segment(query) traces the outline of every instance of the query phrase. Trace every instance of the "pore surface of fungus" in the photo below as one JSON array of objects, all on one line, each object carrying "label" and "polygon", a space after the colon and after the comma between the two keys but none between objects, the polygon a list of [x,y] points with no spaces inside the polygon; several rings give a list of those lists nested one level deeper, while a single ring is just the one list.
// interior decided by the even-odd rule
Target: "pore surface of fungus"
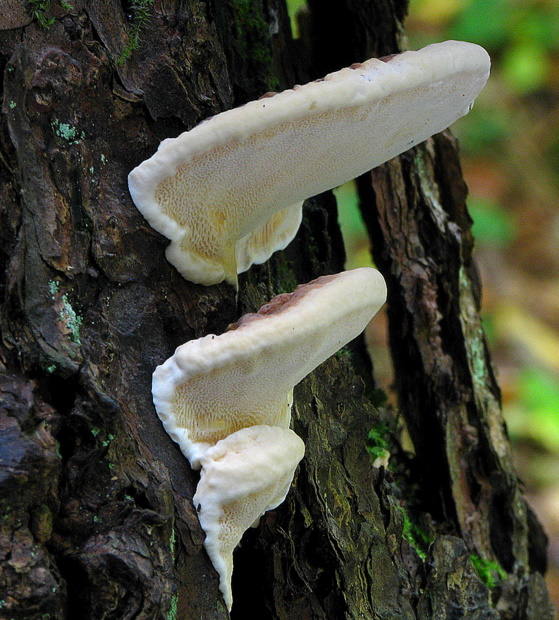
[{"label": "pore surface of fungus", "polygon": [[177,443],[194,468],[200,468],[200,458],[208,448],[241,428],[256,425],[267,425],[287,428],[290,422],[293,387],[309,373],[344,345],[361,333],[386,299],[386,286],[382,275],[374,268],[360,268],[333,275],[324,276],[299,287],[293,293],[278,295],[256,313],[245,315],[222,336],[208,335],[179,346],[172,357],[156,368],[153,376],[152,389],[155,408],[167,431]]},{"label": "pore surface of fungus", "polygon": [[286,497],[297,465],[304,455],[304,442],[290,429],[266,426],[252,426],[235,432],[208,449],[201,459],[202,468],[200,481],[193,499],[201,525],[206,535],[204,544],[210,558],[220,577],[220,590],[229,609],[232,605],[231,578],[233,567],[233,551],[242,538],[243,533],[267,511],[276,508]]},{"label": "pore surface of fungus", "polygon": [[383,59],[372,59],[328,75],[324,78],[216,115],[176,138],[163,141],[155,154],[132,171],[129,176],[129,187],[133,200],[150,225],[171,240],[166,256],[186,279],[208,285],[225,280],[236,285],[237,274],[256,262],[264,262],[273,252],[286,246],[296,233],[300,222],[302,201],[355,177],[399,154],[447,127],[468,111],[487,79],[491,62],[484,49],[471,43],[448,41]]}]

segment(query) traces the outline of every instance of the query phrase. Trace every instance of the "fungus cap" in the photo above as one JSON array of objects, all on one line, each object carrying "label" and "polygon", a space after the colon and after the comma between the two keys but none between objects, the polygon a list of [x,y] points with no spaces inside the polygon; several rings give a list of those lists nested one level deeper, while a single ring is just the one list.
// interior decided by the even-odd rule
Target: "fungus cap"
[{"label": "fungus cap", "polygon": [[300,222],[302,201],[351,179],[390,159],[447,127],[468,111],[488,78],[490,63],[488,54],[479,46],[466,42],[449,41],[395,55],[384,60],[372,59],[328,75],[323,79],[254,101],[214,116],[176,138],[163,141],[156,153],[129,174],[129,187],[133,200],[150,225],[171,240],[166,256],[186,279],[208,285],[225,280],[236,285],[238,273],[247,269],[253,262],[264,262],[273,252],[286,246],[296,233]]},{"label": "fungus cap", "polygon": [[382,275],[374,268],[360,268],[333,275],[324,276],[299,287],[293,293],[278,295],[256,313],[243,316],[230,330],[219,336],[209,335],[186,343],[178,347],[173,356],[157,367],[153,374],[152,391],[155,408],[167,432],[177,443],[194,468],[200,468],[200,459],[207,449],[234,432],[247,426],[266,425],[288,428],[290,422],[293,387],[309,373],[344,345],[361,333],[386,299],[386,286]]},{"label": "fungus cap", "polygon": [[201,459],[202,468],[200,481],[193,499],[201,525],[206,535],[204,544],[210,558],[220,577],[220,588],[228,609],[232,604],[231,579],[233,567],[233,552],[245,531],[267,511],[275,508],[285,499],[292,481],[296,467],[304,455],[304,442],[290,429],[266,426],[252,426],[233,433],[208,450]]}]

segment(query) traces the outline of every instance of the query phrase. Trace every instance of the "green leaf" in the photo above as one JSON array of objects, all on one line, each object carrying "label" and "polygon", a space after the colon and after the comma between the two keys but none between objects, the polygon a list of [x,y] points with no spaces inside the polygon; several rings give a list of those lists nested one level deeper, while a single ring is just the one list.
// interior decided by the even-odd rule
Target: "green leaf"
[{"label": "green leaf", "polygon": [[512,437],[531,439],[550,451],[559,453],[559,379],[553,374],[535,367],[524,369],[520,376],[518,389],[519,393],[516,404],[504,411]]},{"label": "green leaf", "polygon": [[551,69],[550,60],[542,47],[536,43],[532,42],[524,44],[514,45],[507,49],[502,62],[503,73],[504,77],[512,88],[516,91],[522,94],[532,92],[545,86],[546,80]]},{"label": "green leaf", "polygon": [[472,230],[474,237],[478,243],[500,247],[505,247],[513,240],[516,232],[516,223],[513,216],[498,204],[488,200],[473,197],[468,200],[468,208],[474,222]]},{"label": "green leaf", "polygon": [[449,31],[449,38],[474,42],[484,46],[492,48],[499,47],[504,44],[508,37],[510,32],[507,24],[510,8],[508,0],[470,0],[459,17]]},{"label": "green leaf", "polygon": [[356,186],[354,181],[350,181],[333,190],[336,199],[338,208],[338,219],[342,233],[347,258],[346,263],[346,269],[373,265],[372,258],[370,252],[370,244],[368,236],[359,208]]}]

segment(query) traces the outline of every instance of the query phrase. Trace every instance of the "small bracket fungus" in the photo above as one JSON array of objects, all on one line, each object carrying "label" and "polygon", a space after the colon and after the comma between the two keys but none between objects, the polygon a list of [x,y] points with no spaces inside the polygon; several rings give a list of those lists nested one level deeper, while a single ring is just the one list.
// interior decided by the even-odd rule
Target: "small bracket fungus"
[{"label": "small bracket fungus", "polygon": [[219,441],[211,448],[207,450],[201,459],[202,468],[201,477],[193,501],[197,508],[200,523],[206,535],[204,544],[210,558],[220,577],[220,588],[227,606],[231,610],[232,602],[231,579],[233,567],[233,552],[246,530],[257,521],[268,510],[276,508],[286,497],[297,466],[304,454],[304,442],[290,429],[265,426],[252,426],[240,430]]},{"label": "small bracket fungus", "polygon": [[278,295],[256,313],[243,316],[230,330],[219,336],[209,335],[179,346],[172,357],[156,368],[153,375],[152,390],[155,408],[167,432],[177,442],[194,469],[199,469],[201,458],[208,448],[235,432],[248,426],[265,425],[287,428],[290,422],[293,387],[315,368],[361,332],[386,300],[386,286],[382,275],[374,268],[360,268],[333,275],[321,277],[296,289],[293,293]]},{"label": "small bracket fungus", "polygon": [[166,257],[186,279],[207,285],[226,280],[236,286],[237,274],[249,268],[251,264],[264,262],[274,251],[284,248],[296,234],[301,218],[302,201],[351,179],[390,159],[447,127],[468,111],[488,78],[490,63],[487,53],[479,46],[465,42],[448,41],[383,59],[372,59],[328,75],[323,79],[254,101],[214,116],[176,138],[163,141],[155,154],[132,171],[129,176],[129,187],[133,200],[150,225],[171,240]]}]

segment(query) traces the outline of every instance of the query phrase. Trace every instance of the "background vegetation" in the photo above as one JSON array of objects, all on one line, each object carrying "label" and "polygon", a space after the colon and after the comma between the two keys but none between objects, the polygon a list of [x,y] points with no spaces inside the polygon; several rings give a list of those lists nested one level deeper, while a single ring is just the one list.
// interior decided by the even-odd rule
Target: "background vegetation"
[{"label": "background vegetation", "polygon": [[[447,39],[467,40],[485,46],[493,60],[492,78],[470,114],[452,127],[460,142],[465,177],[469,187],[469,203],[477,245],[476,253],[482,281],[485,323],[502,392],[504,412],[515,451],[518,471],[530,500],[550,537],[548,584],[559,611],[559,190],[559,0],[411,0],[406,30],[410,49]],[[354,189],[350,182],[336,191],[348,257],[348,267],[370,264],[369,244],[359,214]],[[384,389],[390,394],[391,370],[382,331],[368,333],[375,360],[376,373]],[[292,14],[305,5],[303,0],[290,0]]]},{"label": "background vegetation", "polygon": [[430,42],[451,38],[467,40],[483,45],[491,55],[493,63],[492,78],[471,113],[453,128],[460,142],[465,176],[469,186],[469,206],[474,222],[478,263],[482,277],[486,326],[502,391],[504,412],[515,451],[518,471],[530,500],[550,536],[550,570],[548,580],[550,591],[559,610],[559,190],[559,2],[555,0],[412,0],[407,25],[410,47],[415,48]]}]

